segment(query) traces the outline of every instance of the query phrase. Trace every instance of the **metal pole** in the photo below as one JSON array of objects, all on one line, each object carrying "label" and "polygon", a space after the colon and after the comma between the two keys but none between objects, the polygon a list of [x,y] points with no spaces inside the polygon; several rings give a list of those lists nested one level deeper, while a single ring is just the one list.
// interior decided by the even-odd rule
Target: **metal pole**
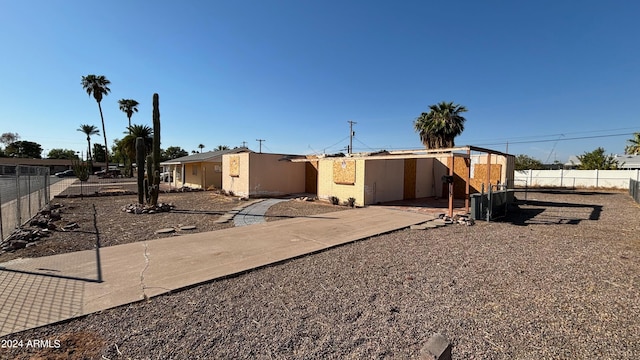
[{"label": "metal pole", "polygon": [[[27,175],[27,182],[28,194],[27,198],[28,202],[28,217],[31,217],[32,215],[31,196],[32,196],[31,191],[31,171],[29,171]],[[31,168],[28,169],[31,170]]]},{"label": "metal pole", "polygon": [[20,177],[19,175],[20,167],[21,166],[17,165],[15,170],[16,174],[16,206],[17,214],[16,218],[17,222],[17,227],[18,227],[22,224],[21,217],[21,209],[20,202],[21,204],[20,185]]},{"label": "metal pole", "polygon": [[0,243],[3,239],[4,240],[3,226],[2,215],[2,205],[1,190],[0,192]]},{"label": "metal pole", "polygon": [[492,187],[491,183],[489,183],[487,196],[488,200],[487,211],[487,222],[490,222],[492,210]]}]

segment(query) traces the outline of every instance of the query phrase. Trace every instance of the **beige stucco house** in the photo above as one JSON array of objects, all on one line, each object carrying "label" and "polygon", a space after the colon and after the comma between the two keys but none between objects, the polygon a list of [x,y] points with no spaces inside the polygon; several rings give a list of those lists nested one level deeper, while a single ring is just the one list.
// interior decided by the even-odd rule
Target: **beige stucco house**
[{"label": "beige stucco house", "polygon": [[342,157],[318,157],[252,153],[224,155],[222,161],[222,188],[241,196],[277,196],[286,194],[311,193],[326,201],[336,196],[342,203],[353,197],[356,205],[360,206],[398,200],[432,197],[449,197],[449,187],[441,178],[446,175],[452,177],[454,198],[467,199],[471,193],[480,192],[484,183],[485,190],[491,184],[495,190],[496,185],[512,187],[515,163],[514,156],[487,149],[467,146],[454,148],[433,150],[412,150],[358,154]]},{"label": "beige stucco house", "polygon": [[223,174],[222,167],[222,157],[226,154],[234,154],[252,152],[247,148],[242,147],[226,150],[203,152],[159,163],[164,168],[164,174],[170,176],[163,176],[163,180],[170,183],[172,187],[186,187],[207,189],[212,188],[222,188],[222,178]]}]

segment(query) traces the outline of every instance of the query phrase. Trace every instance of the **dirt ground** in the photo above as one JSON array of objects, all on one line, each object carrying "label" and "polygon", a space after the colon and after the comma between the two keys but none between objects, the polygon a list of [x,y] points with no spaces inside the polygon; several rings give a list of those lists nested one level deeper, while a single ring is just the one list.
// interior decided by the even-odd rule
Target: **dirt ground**
[{"label": "dirt ground", "polygon": [[[96,228],[99,235],[100,246],[104,247],[134,242],[181,235],[187,233],[211,231],[233,227],[233,223],[214,223],[220,216],[236,207],[246,205],[246,201],[208,191],[195,191],[180,193],[168,193],[160,195],[159,202],[172,204],[175,208],[171,211],[152,214],[133,214],[122,211],[123,206],[137,202],[137,197],[133,195],[65,198],[56,198],[51,203],[61,205],[62,220],[56,222],[58,230],[51,232],[51,236],[37,242],[35,246],[0,254],[0,263],[21,257],[37,257],[93,249],[97,243]],[[267,220],[271,221],[304,215],[316,214],[345,209],[320,202],[304,202],[292,200],[274,206],[267,214]],[[59,231],[62,227],[71,223],[76,223],[80,226],[72,231]],[[174,228],[178,231],[171,233],[155,233],[158,229]],[[191,230],[180,230],[186,226],[196,226]]]},{"label": "dirt ground", "polygon": [[[518,192],[518,207],[500,222],[477,222],[475,226],[453,225],[431,230],[401,230],[196,287],[65,322],[6,336],[1,341],[39,339],[59,340],[58,349],[0,349],[0,359],[200,359],[220,358],[265,359],[387,358],[392,359],[420,358],[420,350],[433,333],[445,334],[453,345],[453,359],[572,359],[595,358],[640,359],[640,207],[625,193],[586,191],[530,191],[525,204],[523,194]],[[285,202],[280,205],[291,217],[304,202]],[[166,218],[166,222],[147,227],[149,231],[159,225],[188,223],[182,218]],[[111,235],[127,231],[128,227],[114,221]]]}]

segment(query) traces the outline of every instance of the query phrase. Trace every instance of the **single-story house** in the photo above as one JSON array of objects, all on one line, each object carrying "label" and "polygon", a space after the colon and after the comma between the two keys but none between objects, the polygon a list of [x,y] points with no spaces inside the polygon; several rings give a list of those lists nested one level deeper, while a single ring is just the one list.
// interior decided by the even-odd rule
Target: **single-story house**
[{"label": "single-story house", "polygon": [[238,147],[238,148],[216,151],[210,151],[202,153],[198,153],[162,162],[159,164],[164,168],[162,179],[166,182],[170,182],[172,187],[186,187],[207,189],[212,188],[222,188],[222,161],[223,155],[229,154],[248,153],[252,151],[245,147]]},{"label": "single-story house", "polygon": [[223,171],[222,188],[240,196],[277,196],[286,194],[311,193],[326,201],[335,196],[341,203],[351,198],[355,199],[355,205],[362,206],[390,201],[428,197],[449,197],[449,186],[443,184],[443,176],[449,176],[453,184],[453,194],[455,198],[468,199],[470,193],[479,192],[484,188],[499,186],[513,187],[515,156],[487,149],[467,146],[454,148],[431,150],[414,150],[353,154],[342,157],[246,153],[223,156]]}]

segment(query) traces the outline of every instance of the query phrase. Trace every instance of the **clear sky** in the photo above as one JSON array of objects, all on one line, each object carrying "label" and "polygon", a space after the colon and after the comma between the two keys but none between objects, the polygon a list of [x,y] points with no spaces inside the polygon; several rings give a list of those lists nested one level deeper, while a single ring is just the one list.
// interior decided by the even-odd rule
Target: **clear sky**
[{"label": "clear sky", "polygon": [[[467,107],[465,130],[456,140],[456,145],[475,145],[506,151],[534,157],[544,162],[566,161],[568,156],[604,147],[608,153],[622,153],[631,133],[640,131],[638,103],[640,92],[640,2],[615,0],[457,1],[308,1],[294,0],[174,1],[158,0],[102,1],[0,0],[0,132],[18,132],[22,140],[38,142],[46,150],[54,148],[86,150],[85,135],[75,130],[83,123],[101,127],[97,104],[80,86],[82,75],[105,75],[111,82],[111,93],[102,101],[109,144],[122,137],[128,120],[118,108],[118,99],[131,98],[140,102],[139,112],[132,117],[132,123],[151,125],[151,102],[154,91],[160,94],[162,147],[179,146],[190,152],[202,143],[208,151],[219,145],[239,146],[243,143],[258,151],[258,139],[264,139],[263,152],[305,154],[343,151],[348,144],[349,120],[355,121],[354,151],[422,148],[419,138],[413,129],[413,121],[432,104],[449,100]],[[103,143],[101,135],[92,141]]]}]

